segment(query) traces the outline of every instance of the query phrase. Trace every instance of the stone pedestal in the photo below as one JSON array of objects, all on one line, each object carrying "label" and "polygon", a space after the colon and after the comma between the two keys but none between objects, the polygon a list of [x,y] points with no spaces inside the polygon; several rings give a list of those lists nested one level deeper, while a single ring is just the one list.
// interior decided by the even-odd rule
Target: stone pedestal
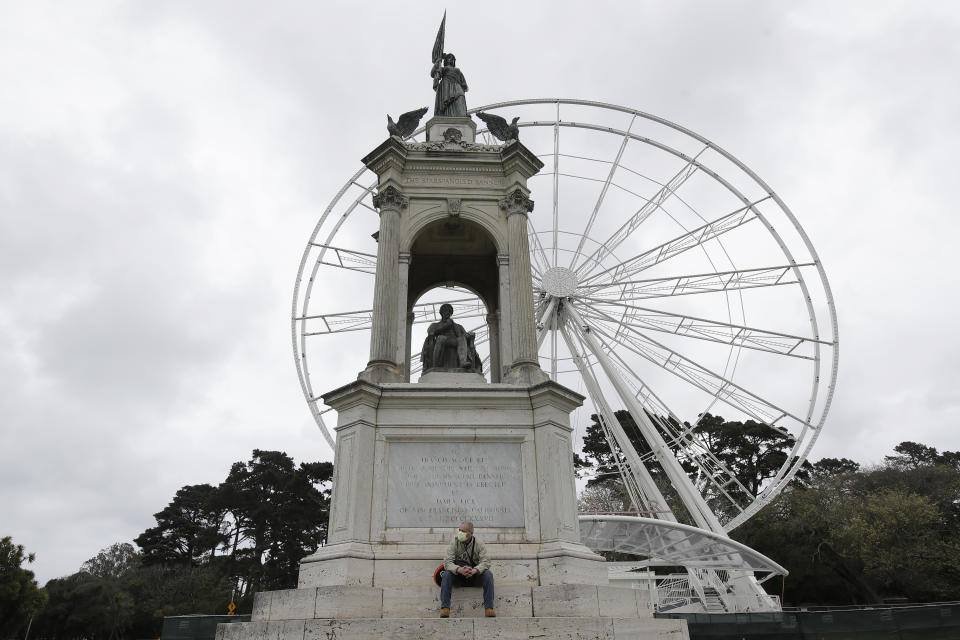
[{"label": "stone pedestal", "polygon": [[[435,372],[424,375],[419,383],[371,383],[359,380],[327,394],[323,400],[338,411],[335,470],[328,544],[302,561],[298,589],[256,594],[251,622],[219,626],[217,640],[296,640],[393,638],[458,640],[479,640],[542,637],[585,640],[688,638],[685,620],[654,620],[647,591],[608,586],[604,560],[580,543],[568,416],[584,398],[552,381],[529,386],[485,383],[478,374]],[[473,520],[477,538],[486,544],[493,562],[496,618],[485,618],[480,588],[454,589],[450,619],[439,619],[440,591],[432,576],[462,520]]]},{"label": "stone pedestal", "polygon": [[551,381],[528,387],[486,383],[477,374],[429,373],[419,383],[371,384],[360,380],[327,394],[323,400],[338,411],[337,446],[328,544],[302,561],[299,587],[351,585],[374,587],[422,587],[439,563],[460,522],[470,520],[495,561],[496,585],[526,587],[565,584],[607,585],[607,573],[602,558],[580,544],[568,414],[582,402],[581,396]]},{"label": "stone pedestal", "polygon": [[612,587],[577,585],[556,585],[541,587],[498,587],[494,604],[499,617],[486,619],[481,602],[481,590],[476,588],[455,589],[451,601],[451,618],[439,620],[439,588],[429,586],[398,588],[338,587],[316,587],[257,594],[251,622],[219,625],[216,640],[247,640],[251,638],[277,640],[367,640],[371,638],[461,640],[522,639],[548,637],[559,640],[672,639],[680,640],[689,638],[685,620],[654,619],[646,591]]}]

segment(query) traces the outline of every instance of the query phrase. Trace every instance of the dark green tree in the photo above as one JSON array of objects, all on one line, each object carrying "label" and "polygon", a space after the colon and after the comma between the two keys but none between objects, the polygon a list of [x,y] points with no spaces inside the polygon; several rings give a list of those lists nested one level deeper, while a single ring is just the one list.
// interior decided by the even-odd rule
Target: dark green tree
[{"label": "dark green tree", "polygon": [[[669,423],[674,431],[690,429],[734,475],[741,486],[732,484],[725,487],[726,492],[745,504],[761,490],[766,480],[774,476],[784,463],[794,442],[792,436],[766,425],[749,420],[745,422],[726,421],[721,417],[707,413],[702,415],[695,427],[686,422],[682,427],[673,419],[647,414],[654,423]],[[589,466],[594,476],[587,482],[588,486],[603,483],[621,483],[616,468],[617,458],[623,459],[619,447],[610,448],[598,418],[595,414],[584,438],[583,455],[575,457],[575,463],[581,471]],[[646,466],[673,511],[681,518],[686,511],[659,465],[651,458]],[[633,446],[642,457],[652,451],[629,412],[622,410],[614,412]],[[681,460],[681,465],[693,480],[699,471],[690,461]],[[708,493],[706,500],[716,502],[714,509],[724,509],[728,502]],[[803,468],[798,475],[805,477],[807,471]]]},{"label": "dark green tree", "polygon": [[283,452],[254,450],[251,460],[233,465],[227,478],[219,488],[219,499],[229,512],[232,522],[230,558],[232,570],[242,577],[246,593],[270,589],[290,588],[296,585],[299,561],[322,544],[326,537],[329,508],[329,489],[324,487],[332,478],[332,463],[301,463],[298,468],[289,456]]},{"label": "dark green tree", "polygon": [[91,640],[108,640],[122,637],[130,627],[134,614],[134,600],[117,580],[101,578],[82,571],[69,576],[51,580],[44,587],[50,598],[49,604],[35,623],[35,637],[70,640],[78,638],[87,638]]},{"label": "dark green tree", "polygon": [[905,440],[893,448],[897,455],[885,457],[886,465],[897,468],[918,468],[939,465],[949,466],[960,469],[960,452],[950,451],[938,452],[937,448]]},{"label": "dark green tree", "polygon": [[811,466],[811,471],[814,476],[832,476],[857,472],[860,468],[860,464],[847,458],[822,458]]},{"label": "dark green tree", "polygon": [[227,525],[225,521],[227,509],[218,503],[217,489],[208,484],[186,485],[178,491],[169,505],[154,515],[157,524],[144,532],[134,540],[143,552],[143,563],[148,566],[156,564],[197,566],[215,556],[218,548],[227,542],[225,531]]},{"label": "dark green tree", "polygon": [[99,578],[119,580],[131,571],[139,567],[141,563],[141,558],[139,553],[131,543],[115,543],[109,547],[103,549],[94,557],[88,560],[81,566],[81,570]]},{"label": "dark green tree", "polygon": [[828,459],[817,462],[808,481],[791,487],[753,518],[732,533],[733,537],[782,563],[791,573],[784,586],[787,603],[854,604],[877,603],[888,597],[903,597],[916,602],[955,600],[960,593],[960,574],[954,560],[960,548],[960,514],[957,497],[960,493],[960,471],[932,447],[908,443],[915,446],[897,446],[898,456],[889,456],[885,465],[860,471],[852,461]]},{"label": "dark green tree", "polygon": [[25,554],[24,547],[13,543],[12,536],[0,537],[0,638],[12,637],[20,632],[33,616],[43,608],[47,601],[46,594],[39,589],[33,572],[22,567],[24,563],[32,563],[36,557],[33,553]]}]

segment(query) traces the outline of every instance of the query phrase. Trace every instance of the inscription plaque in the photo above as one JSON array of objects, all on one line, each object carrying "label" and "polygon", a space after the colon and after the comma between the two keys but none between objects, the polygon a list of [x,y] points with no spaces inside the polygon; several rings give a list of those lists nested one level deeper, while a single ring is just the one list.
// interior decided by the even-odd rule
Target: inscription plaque
[{"label": "inscription plaque", "polygon": [[393,442],[389,444],[388,459],[386,527],[457,527],[462,521],[469,520],[479,527],[524,527],[522,472],[520,443],[445,442],[441,443]]}]

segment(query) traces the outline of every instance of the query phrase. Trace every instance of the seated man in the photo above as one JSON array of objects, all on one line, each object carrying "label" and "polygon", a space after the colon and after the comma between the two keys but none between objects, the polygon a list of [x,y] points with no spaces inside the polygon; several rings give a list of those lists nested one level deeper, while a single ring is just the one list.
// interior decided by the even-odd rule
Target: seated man
[{"label": "seated man", "polygon": [[447,549],[444,558],[444,569],[441,573],[441,618],[448,618],[450,614],[450,604],[453,586],[483,586],[483,602],[486,617],[496,617],[493,606],[494,596],[494,580],[490,568],[490,562],[485,545],[473,537],[473,524],[466,520],[460,526],[456,537]]},{"label": "seated man", "polygon": [[[433,323],[428,327],[427,334],[421,354],[424,372],[434,368],[474,370],[479,371],[479,361],[474,344],[474,333],[466,331],[463,327],[452,320],[453,308],[450,304],[444,303],[440,308],[441,320]],[[453,352],[448,355],[447,351]]]}]

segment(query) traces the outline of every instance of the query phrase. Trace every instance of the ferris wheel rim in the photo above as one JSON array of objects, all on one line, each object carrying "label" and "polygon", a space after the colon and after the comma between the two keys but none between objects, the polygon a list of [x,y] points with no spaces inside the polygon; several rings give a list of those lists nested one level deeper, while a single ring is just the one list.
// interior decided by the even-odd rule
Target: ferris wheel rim
[{"label": "ferris wheel rim", "polygon": [[[720,146],[687,128],[660,117],[621,105],[571,98],[533,98],[487,104],[470,110],[469,115],[478,111],[501,109],[515,106],[557,104],[558,114],[554,121],[519,122],[521,127],[541,126],[574,127],[623,135],[689,160],[690,156],[655,141],[611,128],[559,120],[559,105],[572,105],[609,109],[642,118],[673,129],[695,140],[724,157],[747,175],[776,203],[778,210],[784,214],[800,237],[811,260],[804,262],[803,267],[815,266],[825,296],[832,340],[825,342],[831,348],[832,357],[829,369],[830,383],[824,388],[825,397],[818,413],[819,418],[810,438],[796,437],[793,456],[801,461],[776,476],[774,481],[759,493],[749,507],[762,503],[750,512],[745,511],[729,522],[730,530],[772,499],[794,475],[808,455],[821,430],[832,402],[837,374],[839,351],[838,325],[832,292],[821,261],[807,235],[792,212],[782,200],[756,173]],[[292,310],[291,332],[296,366],[302,390],[312,413],[329,441],[333,440],[323,422],[319,403],[320,397],[314,393],[306,352],[306,333],[298,330],[298,325],[307,314],[317,273],[326,248],[314,262],[310,277],[304,288],[304,271],[317,238],[330,214],[352,184],[360,186],[357,181],[368,171],[365,167],[355,173],[339,191],[318,221],[302,256],[295,286]],[[791,260],[805,295],[813,336],[819,341],[821,331],[818,322],[818,315],[813,311],[803,276],[789,250],[775,230],[767,223],[768,230]],[[810,422],[815,410],[816,398],[821,389],[817,382],[820,376],[820,362],[819,343],[814,343],[816,369],[806,423]],[[711,177],[723,183],[724,179],[705,167],[700,167]],[[361,195],[343,217],[353,212],[364,195]],[[739,193],[733,185],[725,184],[731,193]],[[763,214],[758,211],[755,215],[765,222]],[[423,133],[424,126],[410,137]],[[333,238],[337,232],[335,228],[328,237]],[[747,206],[755,206],[747,200],[742,198]],[[554,205],[556,211],[557,199],[555,190]],[[376,182],[366,190],[371,192]],[[300,298],[303,288],[306,294]]]}]

